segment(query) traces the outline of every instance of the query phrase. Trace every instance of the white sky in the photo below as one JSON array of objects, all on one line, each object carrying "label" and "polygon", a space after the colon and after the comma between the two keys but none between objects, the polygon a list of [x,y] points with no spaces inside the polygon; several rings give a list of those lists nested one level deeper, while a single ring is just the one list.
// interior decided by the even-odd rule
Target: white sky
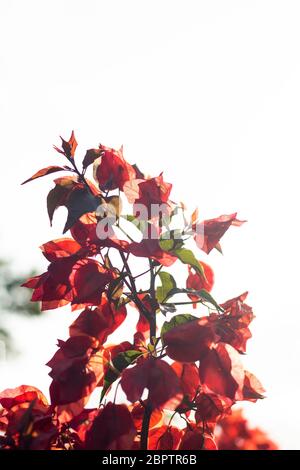
[{"label": "white sky", "polygon": [[[248,368],[259,376],[267,389],[268,399],[246,407],[251,422],[267,429],[283,448],[300,448],[299,371],[299,305],[297,297],[299,289],[299,202],[300,106],[300,3],[292,0],[126,1],[0,0],[0,59],[1,207],[0,256],[10,259],[17,270],[27,271],[30,266],[45,267],[37,246],[61,234],[62,220],[50,229],[45,208],[45,196],[52,185],[51,177],[20,187],[19,183],[44,166],[60,163],[60,157],[51,147],[59,142],[58,135],[68,137],[73,128],[79,142],[78,154],[100,143],[111,146],[124,144],[125,156],[148,173],[156,175],[163,170],[166,180],[174,184],[174,198],[185,201],[191,209],[197,205],[204,218],[236,211],[250,222],[239,229],[233,227],[223,240],[224,256],[214,252],[208,258],[216,274],[215,297],[221,302],[248,289],[257,318],[252,328],[253,336],[245,362]],[[1,388],[17,385],[23,381],[41,386],[46,391],[48,369],[43,366],[53,352],[56,338],[65,334],[72,317],[68,310],[51,312],[38,321],[12,320],[11,324],[24,356],[4,369],[0,381]]]}]

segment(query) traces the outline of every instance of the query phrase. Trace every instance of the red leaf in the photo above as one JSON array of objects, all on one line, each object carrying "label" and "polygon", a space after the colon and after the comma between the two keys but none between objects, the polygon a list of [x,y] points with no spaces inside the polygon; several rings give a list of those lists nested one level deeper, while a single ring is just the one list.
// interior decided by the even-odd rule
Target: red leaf
[{"label": "red leaf", "polygon": [[164,342],[168,356],[176,361],[185,362],[195,362],[202,358],[207,351],[207,348],[210,348],[215,340],[215,336],[212,328],[207,318],[201,318],[199,319],[190,321],[175,327],[166,332],[163,337],[164,338]]},{"label": "red leaf", "polygon": [[230,345],[223,343],[219,343],[215,348],[208,350],[206,355],[201,359],[199,371],[201,383],[205,385],[209,390],[219,395],[235,400],[242,399],[242,390],[244,382],[244,370],[238,352]]},{"label": "red leaf", "polygon": [[99,410],[98,414],[95,418],[91,427],[86,434],[86,449],[91,450],[108,450],[112,451],[117,450],[128,450],[132,447],[136,432],[132,418],[128,408],[124,405],[117,405],[109,402],[104,408]]},{"label": "red leaf", "polygon": [[54,149],[60,153],[64,155],[69,159],[74,158],[75,151],[78,145],[76,140],[75,137],[74,131],[72,131],[69,141],[65,141],[62,137],[60,137],[62,141],[62,149],[57,148],[59,147],[54,146]]},{"label": "red leaf", "polygon": [[211,250],[217,246],[219,241],[229,228],[231,225],[238,226],[242,225],[246,221],[241,221],[236,218],[237,212],[229,215],[223,215],[217,218],[206,220],[200,223],[193,224],[193,229],[196,231],[195,240],[198,247],[206,253],[210,253]]},{"label": "red leaf", "polygon": [[32,176],[28,179],[21,183],[22,185],[26,183],[41,177],[55,172],[61,171],[65,171],[67,170],[63,167],[59,166],[49,166],[47,167],[42,169],[37,172]]},{"label": "red leaf", "polygon": [[55,211],[58,207],[66,205],[69,197],[73,190],[77,188],[83,188],[82,184],[77,181],[77,177],[73,176],[67,176],[54,180],[55,186],[48,194],[47,199],[47,208],[51,226],[53,217]]},{"label": "red leaf", "polygon": [[96,149],[88,149],[86,153],[82,163],[84,169],[86,168],[93,163],[94,163],[95,160],[103,155],[104,151],[100,148]]},{"label": "red leaf", "polygon": [[148,358],[140,361],[133,367],[124,371],[121,380],[121,385],[129,401],[134,402],[140,400],[146,387],[149,391],[148,399],[152,408],[169,407],[169,406],[176,407],[180,403],[182,396],[179,380],[172,368],[165,362],[159,359]]}]

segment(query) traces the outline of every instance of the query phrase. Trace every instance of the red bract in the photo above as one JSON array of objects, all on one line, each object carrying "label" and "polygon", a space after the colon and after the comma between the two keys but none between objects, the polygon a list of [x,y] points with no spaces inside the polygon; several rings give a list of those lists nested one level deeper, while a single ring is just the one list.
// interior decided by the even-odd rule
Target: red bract
[{"label": "red bract", "polygon": [[40,390],[35,387],[26,385],[22,385],[13,389],[6,389],[0,393],[0,403],[2,407],[8,410],[17,405],[28,402],[29,403],[33,401],[35,402],[35,406],[41,405],[43,407],[48,406],[48,401]]},{"label": "red bract", "polygon": [[183,431],[173,426],[168,426],[164,425],[160,427],[150,430],[149,435],[149,450],[177,450],[181,440],[182,434],[183,436]]},{"label": "red bract", "polygon": [[255,402],[259,399],[265,398],[264,397],[265,390],[263,387],[261,383],[254,374],[251,373],[245,370],[245,374],[243,390],[243,400],[245,400]]},{"label": "red bract", "polygon": [[204,357],[200,360],[200,366],[199,370],[201,383],[205,385],[210,390],[216,394],[235,400],[242,399],[242,392],[245,374],[239,355],[233,347],[224,343],[219,343],[212,349],[208,350]]},{"label": "red bract", "polygon": [[229,228],[231,226],[238,226],[242,225],[246,221],[241,221],[236,218],[237,212],[229,215],[223,215],[217,218],[213,219],[206,220],[200,223],[194,223],[193,228],[196,232],[195,239],[197,246],[207,254],[214,248],[218,245],[219,241]]},{"label": "red bract", "polygon": [[108,403],[104,408],[99,410],[98,414],[95,418],[91,427],[86,434],[85,448],[91,450],[127,450],[131,448],[136,434],[136,430],[130,413],[125,405],[116,405],[112,403]]},{"label": "red bract", "polygon": [[88,336],[75,336],[70,338],[65,342],[59,340],[59,349],[47,364],[51,369],[50,375],[53,380],[50,387],[51,405],[62,405],[76,402],[85,397],[88,397],[97,385],[104,372],[103,360],[101,351],[97,351],[97,342],[92,338]]},{"label": "red bract", "polygon": [[202,425],[211,432],[213,433],[216,422],[231,412],[231,406],[233,405],[233,401],[230,399],[217,394],[209,393],[202,393],[195,399],[196,407],[195,420],[198,425]]},{"label": "red bract", "polygon": [[34,289],[31,299],[33,301],[41,301],[41,310],[47,310],[54,309],[65,305],[69,303],[73,300],[73,296],[72,287],[69,278],[72,271],[73,267],[77,260],[74,256],[58,259],[50,264],[47,272],[29,279],[22,286]]},{"label": "red bract", "polygon": [[174,362],[170,365],[180,379],[180,385],[183,393],[186,398],[191,402],[195,398],[200,389],[200,385],[199,372],[197,366],[192,363],[188,363]]},{"label": "red bract", "polygon": [[144,257],[152,259],[164,266],[170,266],[178,259],[175,255],[162,249],[159,242],[159,232],[157,228],[153,225],[148,224],[146,232],[143,239],[139,242],[132,242],[125,251],[127,251],[135,256],[140,257]]},{"label": "red bract", "polygon": [[100,189],[104,191],[118,189],[122,190],[125,182],[136,177],[136,173],[133,167],[125,161],[123,154],[123,148],[116,150],[102,145],[98,148],[103,152],[99,160],[94,163],[94,178],[98,181]]},{"label": "red bract", "polygon": [[129,401],[135,402],[141,399],[145,389],[149,389],[149,394],[148,398],[152,408],[175,407],[180,403],[182,396],[179,379],[171,367],[165,362],[159,359],[148,358],[148,359],[140,361],[139,363],[130,369],[126,369],[123,373],[121,381],[121,385]]},{"label": "red bract", "polygon": [[138,194],[135,200],[135,204],[140,204],[147,208],[148,214],[148,219],[150,219],[152,214],[152,205],[156,205],[167,204],[169,200],[170,193],[172,188],[172,184],[166,183],[163,179],[163,174],[158,175],[160,176],[139,182],[138,187]]},{"label": "red bract", "polygon": [[100,346],[105,343],[109,335],[119,327],[126,317],[126,306],[121,306],[120,308],[116,309],[113,304],[109,302],[105,296],[103,296],[99,307],[92,309],[87,307],[71,325],[69,330],[70,332],[70,336],[86,335],[95,338],[99,343]]},{"label": "red bract", "polygon": [[177,361],[184,362],[195,362],[202,358],[206,354],[207,349],[211,347],[215,340],[215,336],[212,328],[207,318],[201,318],[199,319],[190,321],[181,325],[176,326],[168,331],[164,334],[164,343],[166,347],[166,351],[169,357]]},{"label": "red bract", "polygon": [[[204,275],[205,276],[201,275],[188,265],[188,270],[189,274],[186,283],[186,287],[189,289],[200,290],[204,289],[208,292],[211,291],[214,284],[214,275],[213,271],[210,266],[203,262],[204,261],[199,261],[199,262],[203,269]],[[200,298],[196,296],[189,293],[189,298],[194,302]],[[196,303],[192,305],[195,309],[197,307]]]},{"label": "red bract", "polygon": [[72,289],[73,296],[72,301],[73,308],[82,308],[82,306],[96,306],[101,304],[102,293],[104,292],[107,285],[114,277],[111,271],[102,267],[96,260],[90,259],[84,259],[77,262],[73,267],[70,277],[70,282]]},{"label": "red bract", "polygon": [[2,440],[2,447],[6,449],[41,450],[51,448],[51,444],[58,434],[58,430],[53,422],[50,408],[46,399],[40,390],[31,386],[23,385],[14,389],[8,389],[0,394],[0,402],[3,407],[2,414],[5,418],[5,426],[2,428],[6,435]]},{"label": "red bract", "polygon": [[254,315],[251,307],[244,303],[248,293],[245,293],[240,296],[230,300],[220,306],[224,309],[223,315],[215,315],[210,317],[215,333],[218,335],[221,341],[230,344],[242,353],[246,352],[246,346],[248,339],[250,339],[252,335],[248,327],[254,318]]},{"label": "red bract", "polygon": [[192,426],[192,429],[186,427],[186,429],[179,447],[179,450],[217,450],[216,444],[213,438],[210,434],[204,433],[201,427]]},{"label": "red bract", "polygon": [[[263,397],[264,390],[259,380],[242,366],[241,357],[251,336],[249,326],[254,317],[251,307],[245,304],[247,292],[220,305],[210,293],[214,283],[214,272],[190,247],[187,240],[194,238],[198,247],[208,254],[214,248],[221,252],[220,240],[230,226],[242,224],[233,213],[199,223],[196,208],[189,223],[184,203],[170,200],[172,185],[165,182],[162,175],[151,177],[125,161],[122,148],[117,150],[101,145],[86,152],[81,165],[74,158],[77,143],[73,132],[69,141],[62,140],[62,148],[55,149],[67,159],[67,166],[50,166],[33,175],[30,180],[58,171],[70,173],[54,180],[55,186],[48,194],[47,205],[50,223],[57,208],[63,205],[69,213],[62,233],[70,231],[71,236],[47,242],[41,246],[43,254],[50,263],[46,272],[27,281],[24,285],[33,289],[32,301],[41,301],[42,310],[56,308],[70,303],[72,310],[83,309],[77,318],[72,318],[67,341],[58,341],[59,348],[47,365],[51,368],[50,406],[37,388],[26,386],[5,390],[0,396],[0,431],[0,448],[11,449],[146,450],[214,450],[216,427],[221,422],[224,431],[220,448],[272,448],[259,430],[248,430],[240,419],[233,420],[237,431],[225,427],[224,416],[229,415],[235,402],[241,400],[254,402]],[[185,286],[177,279],[171,269],[177,259],[189,269]],[[108,344],[108,338],[120,328],[124,340],[118,344]],[[98,393],[99,408],[85,409],[92,393]],[[87,179],[86,170],[93,164],[94,182]],[[118,405],[122,388],[128,404]],[[130,316],[132,307],[138,311],[138,321]],[[188,313],[191,307],[199,307],[195,315]],[[181,304],[188,310],[178,314]],[[177,422],[187,426],[182,430],[177,427]]]},{"label": "red bract", "polygon": [[62,238],[60,239],[51,241],[42,245],[40,248],[48,261],[53,262],[61,258],[68,257],[77,253],[81,250],[81,245],[74,240],[70,238]]}]

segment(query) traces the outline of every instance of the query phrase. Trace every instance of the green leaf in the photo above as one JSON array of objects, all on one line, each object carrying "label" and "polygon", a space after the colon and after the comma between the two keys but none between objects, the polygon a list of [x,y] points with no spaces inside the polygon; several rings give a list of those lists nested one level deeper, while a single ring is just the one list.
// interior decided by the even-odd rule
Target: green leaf
[{"label": "green leaf", "polygon": [[179,314],[173,317],[172,317],[170,321],[168,323],[167,321],[162,325],[161,332],[161,337],[163,343],[163,337],[166,332],[172,329],[177,326],[181,325],[194,320],[197,320],[198,318],[190,314]]},{"label": "green leaf", "polygon": [[202,266],[196,258],[192,251],[188,249],[184,248],[181,248],[177,249],[173,252],[178,258],[182,263],[187,264],[194,268],[204,279],[205,277],[204,271]]},{"label": "green leaf", "polygon": [[159,273],[159,277],[162,285],[158,287],[157,286],[156,293],[157,302],[162,303],[167,300],[169,296],[168,297],[169,292],[176,288],[176,282],[172,275],[166,272],[162,271],[160,272]]},{"label": "green leaf", "polygon": [[167,251],[173,252],[178,249],[182,247],[184,242],[183,241],[181,237],[182,233],[181,234],[181,230],[170,230],[172,231],[165,232],[161,237],[159,241],[159,244],[162,250]]},{"label": "green leaf", "polygon": [[117,355],[109,366],[108,370],[105,375],[103,387],[101,395],[100,402],[101,403],[106,393],[110,387],[120,376],[123,370],[127,368],[130,365],[139,357],[144,353],[136,350],[127,350],[129,351],[122,352]]},{"label": "green leaf", "polygon": [[222,311],[224,310],[220,307],[220,306],[214,299],[209,292],[204,289],[200,289],[202,290],[192,292],[192,294],[200,297],[200,298],[213,305],[217,310]]}]

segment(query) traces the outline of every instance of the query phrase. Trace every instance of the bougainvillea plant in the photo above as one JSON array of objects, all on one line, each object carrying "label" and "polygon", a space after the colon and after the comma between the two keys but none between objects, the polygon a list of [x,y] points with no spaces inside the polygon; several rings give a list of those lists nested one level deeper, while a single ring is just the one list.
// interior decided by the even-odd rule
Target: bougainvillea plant
[{"label": "bougainvillea plant", "polygon": [[[237,220],[236,213],[201,221],[196,210],[189,216],[184,205],[173,201],[171,195],[172,184],[165,182],[162,173],[154,177],[147,176],[135,165],[130,164],[124,159],[123,149],[117,150],[103,146],[87,150],[80,167],[75,160],[76,140],[73,131],[71,138],[55,149],[67,162],[40,170],[24,183],[61,171],[46,199],[50,223],[57,208],[64,205],[69,213],[62,233],[71,232],[67,237],[50,241],[41,246],[42,253],[49,262],[47,271],[28,280],[24,286],[33,290],[32,301],[40,302],[42,311],[70,305],[74,315],[79,313],[69,328],[69,337],[66,341],[58,340],[58,349],[47,365],[51,370],[50,403],[36,387],[24,385],[0,393],[1,448],[22,449],[97,449],[111,450],[130,449],[187,450],[216,449],[215,428],[218,421],[230,413],[233,405],[241,400],[254,401],[263,398],[264,391],[258,379],[243,367],[241,357],[251,336],[249,325],[254,317],[251,307],[246,304],[247,292],[219,304],[211,294],[214,281],[213,271],[194,250],[209,254],[214,248],[222,253],[220,239],[231,226],[239,226],[244,222]],[[111,344],[110,335],[119,328],[125,330],[126,340],[116,344]],[[99,407],[87,408],[91,393],[98,393]],[[179,283],[174,274],[184,273],[185,281]],[[87,177],[92,168],[94,181]]]}]

